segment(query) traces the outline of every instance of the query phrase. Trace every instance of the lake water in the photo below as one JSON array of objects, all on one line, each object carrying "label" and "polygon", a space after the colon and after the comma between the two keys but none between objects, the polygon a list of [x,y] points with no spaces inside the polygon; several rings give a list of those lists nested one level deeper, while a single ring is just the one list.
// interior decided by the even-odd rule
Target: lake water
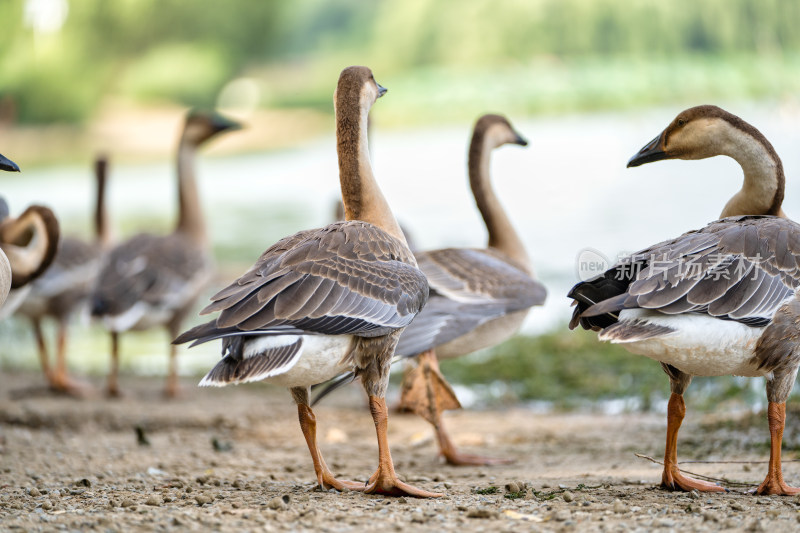
[{"label": "lake water", "polygon": [[[494,151],[492,165],[493,183],[499,197],[526,244],[538,277],[548,286],[549,296],[545,307],[532,310],[523,330],[532,334],[563,326],[571,313],[565,293],[577,281],[576,258],[587,247],[612,258],[706,224],[717,217],[725,203],[741,186],[743,172],[732,159],[720,157],[702,161],[666,161],[626,170],[627,160],[665,127],[682,108],[512,120],[517,130],[531,141],[527,149],[512,144]],[[328,223],[339,194],[334,140],[332,136],[310,142],[293,150],[222,157],[201,157],[197,165],[200,188],[216,250],[229,251],[235,260],[218,257],[229,281],[278,238],[295,231]],[[453,246],[484,247],[487,236],[467,186],[466,161],[469,126],[406,131],[382,131],[376,123],[372,141],[374,172],[399,221],[409,229],[419,249]],[[174,164],[115,165],[112,158],[109,202],[122,238],[141,226],[164,228],[175,211]],[[14,213],[33,201],[52,206],[70,229],[86,233],[93,186],[88,169],[74,166],[30,170],[2,185]],[[789,105],[737,103],[724,106],[762,130],[782,157],[787,178],[785,210],[790,216],[800,214],[800,186],[793,178],[800,167],[800,110]],[[147,353],[132,365],[142,370],[165,364],[165,352],[160,333],[142,345]],[[198,349],[195,357],[184,357],[189,368],[207,368],[218,356],[218,345]],[[0,362],[21,358],[17,351],[0,356]],[[9,336],[12,326],[3,326],[0,335]],[[105,368],[105,355],[97,364]],[[9,351],[7,341],[0,350]]]}]

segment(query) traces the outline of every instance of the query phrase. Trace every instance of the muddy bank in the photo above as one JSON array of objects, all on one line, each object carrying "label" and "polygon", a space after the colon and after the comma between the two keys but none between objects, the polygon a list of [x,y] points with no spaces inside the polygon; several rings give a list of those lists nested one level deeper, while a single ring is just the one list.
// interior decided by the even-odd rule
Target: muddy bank
[{"label": "muddy bank", "polygon": [[[25,373],[0,376],[0,530],[48,531],[57,529],[110,531],[249,530],[361,531],[367,528],[476,531],[491,528],[503,531],[666,531],[684,528],[694,531],[795,531],[800,525],[800,498],[754,497],[739,482],[754,485],[762,480],[767,465],[719,461],[767,461],[768,432],[761,417],[704,415],[689,412],[680,437],[680,458],[713,462],[681,465],[689,470],[732,482],[730,493],[709,495],[672,493],[656,488],[661,467],[636,457],[635,452],[658,458],[663,452],[664,418],[659,415],[534,414],[518,408],[450,413],[447,420],[456,443],[466,450],[515,459],[515,464],[495,467],[450,467],[439,462],[427,423],[411,415],[393,415],[390,420],[390,440],[397,470],[407,481],[446,495],[435,501],[318,491],[291,399],[286,391],[257,385],[211,390],[196,389],[187,381],[181,399],[165,403],[159,395],[161,380],[131,379],[122,383],[128,395],[118,402],[97,398],[76,400],[54,397],[37,388],[38,375]],[[373,426],[359,391],[355,389],[316,409],[323,452],[331,467],[339,477],[364,481],[375,468],[377,453]],[[800,484],[800,463],[788,462],[783,467],[789,483]],[[785,459],[793,459],[794,441],[787,441]]]}]

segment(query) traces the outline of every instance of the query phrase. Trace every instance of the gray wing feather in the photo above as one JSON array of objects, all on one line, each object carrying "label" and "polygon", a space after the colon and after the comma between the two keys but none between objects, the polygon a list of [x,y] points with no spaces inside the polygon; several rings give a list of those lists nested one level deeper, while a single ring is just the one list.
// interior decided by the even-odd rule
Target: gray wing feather
[{"label": "gray wing feather", "polygon": [[664,242],[632,255],[621,263],[647,262],[646,266],[637,273],[624,293],[613,296],[586,309],[580,316],[590,317],[619,311],[626,308],[641,308],[657,310],[665,313],[702,312],[713,316],[753,323],[770,319],[783,302],[800,286],[800,269],[797,262],[800,257],[800,226],[792,221],[775,217],[732,217],[711,223],[703,229],[687,233],[676,239]]},{"label": "gray wing feather", "polygon": [[401,335],[396,351],[400,355],[411,357],[464,335],[486,322],[506,314],[542,304],[546,297],[546,290],[543,285],[512,264],[510,260],[495,250],[467,249],[451,248],[418,253],[417,257],[420,267],[427,277],[432,291],[427,305]]},{"label": "gray wing feather", "polygon": [[[308,230],[283,239],[264,252],[255,265],[236,281],[212,297],[213,302],[203,312],[222,311],[215,323],[220,332],[232,328],[257,334],[282,326],[290,326],[309,333],[375,336],[406,326],[424,305],[428,295],[427,282],[406,245],[376,227],[359,221],[338,222],[316,230]],[[194,339],[182,336],[183,341]]]}]

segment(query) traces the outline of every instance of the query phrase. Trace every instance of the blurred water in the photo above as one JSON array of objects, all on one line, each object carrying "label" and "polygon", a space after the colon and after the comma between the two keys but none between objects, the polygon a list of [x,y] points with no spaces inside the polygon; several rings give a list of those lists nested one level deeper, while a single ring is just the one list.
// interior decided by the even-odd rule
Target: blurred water
[{"label": "blurred water", "polygon": [[[506,146],[494,152],[492,168],[494,187],[527,246],[537,274],[550,290],[547,305],[530,313],[524,329],[532,334],[563,325],[571,312],[565,294],[577,280],[575,260],[580,250],[590,247],[612,258],[700,226],[716,218],[727,200],[741,187],[742,173],[735,161],[723,157],[700,161],[666,161],[626,170],[626,161],[674,118],[681,108],[642,111],[525,119],[510,117],[518,131],[529,139],[530,147]],[[224,256],[216,259],[232,276],[247,267],[264,248],[290,232],[327,223],[339,194],[335,145],[332,134],[292,150],[226,157],[201,157],[197,170],[212,237],[218,250],[237,250],[235,268]],[[470,126],[393,132],[381,131],[378,113],[372,138],[374,171],[399,221],[410,230],[421,249],[449,246],[485,246],[486,235],[466,182],[466,154]],[[116,165],[112,160],[109,204],[123,238],[142,225],[157,229],[167,228],[175,210],[174,164]],[[2,189],[14,213],[31,202],[50,204],[74,232],[87,234],[93,187],[88,168],[70,167],[27,170],[20,176],[4,182]],[[790,216],[800,214],[800,191],[793,178],[800,166],[800,110],[777,104],[734,103],[723,106],[756,126],[770,139],[783,159],[787,180],[785,210]],[[218,345],[198,349],[185,368],[206,368],[218,357]],[[165,350],[137,357],[136,367],[142,370],[166,361]],[[17,358],[7,352],[0,361]]]}]

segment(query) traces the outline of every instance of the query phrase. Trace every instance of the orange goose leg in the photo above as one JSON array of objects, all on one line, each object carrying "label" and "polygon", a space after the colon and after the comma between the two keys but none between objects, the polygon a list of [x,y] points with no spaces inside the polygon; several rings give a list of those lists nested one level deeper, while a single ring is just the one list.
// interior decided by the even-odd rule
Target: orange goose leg
[{"label": "orange goose leg", "polygon": [[91,389],[85,384],[74,380],[69,377],[67,369],[66,355],[67,322],[64,318],[58,320],[58,332],[56,358],[56,368],[51,381],[51,388],[56,391],[65,394],[78,397],[85,396]]},{"label": "orange goose leg", "polygon": [[319,486],[326,490],[333,488],[340,491],[346,489],[360,491],[365,490],[365,484],[351,481],[336,479],[327,466],[317,444],[316,433],[316,419],[312,410],[309,405],[302,403],[297,403],[298,415],[301,428],[311,455]]},{"label": "orange goose leg", "polygon": [[308,403],[308,389],[304,387],[294,387],[289,390],[297,406],[297,416],[300,420],[300,428],[303,432],[314,466],[314,471],[317,475],[317,483],[325,490],[331,489],[342,490],[346,489],[353,490],[364,490],[365,484],[335,478],[325,462],[317,444],[317,418]]},{"label": "orange goose leg", "polygon": [[443,494],[426,491],[402,482],[398,479],[394,469],[387,438],[388,422],[388,413],[384,397],[370,395],[369,400],[371,413],[375,424],[378,439],[379,459],[378,470],[372,475],[364,492],[369,494],[374,493],[399,496],[428,497],[441,497]]},{"label": "orange goose leg", "polygon": [[119,358],[119,333],[111,331],[111,366],[107,383],[107,396],[112,397],[121,397],[118,382]]},{"label": "orange goose leg", "polygon": [[461,453],[457,450],[444,426],[442,418],[442,411],[461,408],[460,403],[451,387],[440,372],[435,350],[429,350],[418,355],[418,366],[404,376],[401,404],[402,408],[412,411],[428,421],[434,428],[441,455],[445,458],[447,463],[453,465],[491,465],[512,463],[513,460],[486,457]]},{"label": "orange goose leg", "polygon": [[668,408],[668,419],[666,445],[662,478],[662,487],[672,490],[716,492],[726,492],[724,488],[718,485],[693,479],[682,475],[679,471],[677,457],[677,439],[679,430],[685,415],[686,408],[682,395],[673,392],[670,397]]},{"label": "orange goose leg", "polygon": [[756,494],[765,495],[793,495],[800,494],[800,488],[792,487],[785,483],[783,479],[781,463],[781,453],[782,439],[785,422],[785,410],[786,406],[785,402],[779,403],[770,401],[768,405],[768,419],[771,441],[770,457],[767,475],[765,479],[755,491]]}]

